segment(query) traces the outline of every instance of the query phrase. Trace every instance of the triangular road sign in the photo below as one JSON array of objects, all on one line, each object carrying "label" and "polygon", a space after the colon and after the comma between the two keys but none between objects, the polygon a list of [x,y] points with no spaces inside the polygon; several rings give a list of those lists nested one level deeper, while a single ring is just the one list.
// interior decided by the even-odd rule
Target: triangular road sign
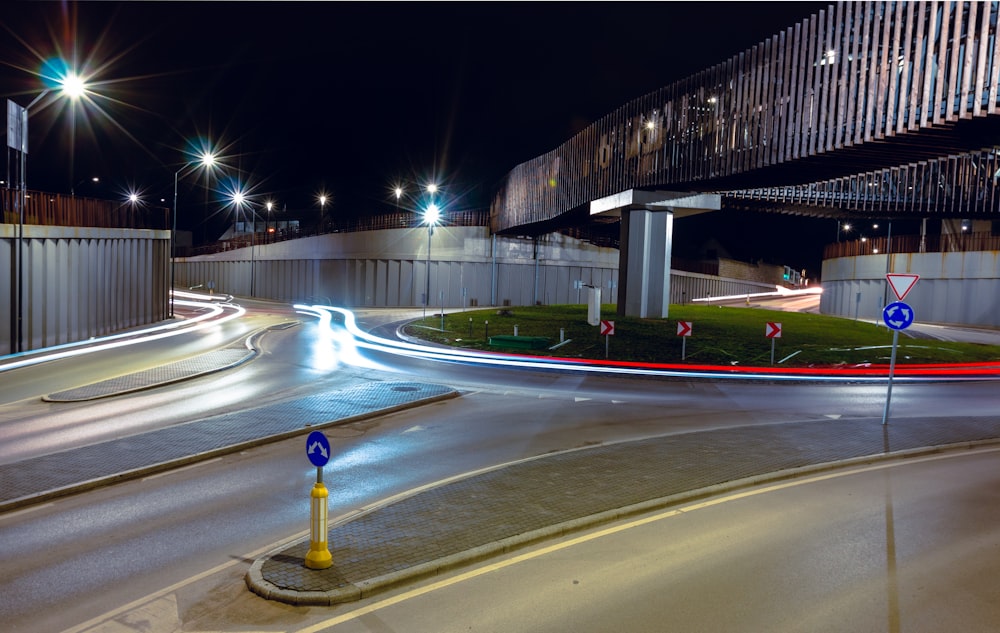
[{"label": "triangular road sign", "polygon": [[889,284],[898,300],[902,301],[906,295],[913,287],[919,278],[919,275],[913,274],[903,274],[887,273],[886,276]]}]

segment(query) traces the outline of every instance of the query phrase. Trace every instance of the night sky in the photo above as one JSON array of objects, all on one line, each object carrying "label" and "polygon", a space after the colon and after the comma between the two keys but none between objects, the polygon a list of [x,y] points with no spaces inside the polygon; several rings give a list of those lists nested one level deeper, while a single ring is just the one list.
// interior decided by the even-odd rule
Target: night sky
[{"label": "night sky", "polygon": [[[43,60],[61,55],[92,82],[90,97],[72,112],[66,100],[31,110],[27,188],[115,199],[133,187],[150,200],[172,200],[174,174],[192,157],[185,153],[199,137],[213,144],[225,158],[226,173],[246,183],[258,203],[270,198],[291,215],[319,207],[315,199],[322,190],[333,197],[333,212],[355,216],[394,210],[391,185],[438,182],[446,208],[487,207],[498,182],[512,167],[558,146],[587,125],[630,100],[723,61],[825,7],[826,3],[786,2],[499,3],[291,2],[79,2],[7,3],[0,33],[0,84],[6,97],[26,107],[42,88]],[[196,241],[214,240],[225,223],[216,194],[200,188],[199,173],[181,176],[178,227],[194,231]],[[833,238],[836,224],[826,219],[823,230]]]}]

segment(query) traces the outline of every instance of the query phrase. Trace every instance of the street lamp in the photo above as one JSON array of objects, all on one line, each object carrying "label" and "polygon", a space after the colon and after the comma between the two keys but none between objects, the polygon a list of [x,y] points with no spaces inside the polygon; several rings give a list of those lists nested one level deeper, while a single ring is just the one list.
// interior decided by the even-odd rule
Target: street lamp
[{"label": "street lamp", "polygon": [[[430,299],[430,280],[431,238],[433,234],[434,226],[439,223],[441,216],[441,212],[439,207],[435,203],[431,202],[426,209],[423,216],[423,222],[428,226],[428,243],[426,273],[426,286],[424,306],[424,318],[426,318],[426,309]],[[436,186],[432,185],[428,187],[428,191],[432,193],[431,186],[436,192]]]},{"label": "street lamp", "polygon": [[840,237],[841,229],[846,232],[851,230],[851,225],[848,223],[841,223],[838,219],[837,226],[837,242],[840,243]]},{"label": "street lamp", "polygon": [[[51,92],[54,86],[58,85],[58,96],[68,97],[74,104],[90,90],[85,78],[73,72],[67,70],[45,78],[53,82],[33,99],[27,107],[22,107],[11,100],[7,99],[7,146],[20,154],[17,164],[20,180],[16,195],[16,205],[18,209],[18,226],[14,262],[14,267],[12,271],[14,291],[11,306],[11,333],[12,351],[18,353],[23,351],[23,282],[23,242],[26,199],[26,156],[28,152],[28,121],[31,110]],[[58,59],[60,68],[64,69],[63,61]]]},{"label": "street lamp", "polygon": [[174,299],[173,292],[175,276],[175,261],[176,257],[175,248],[175,241],[177,214],[178,186],[179,175],[190,166],[195,165],[210,169],[216,164],[217,158],[213,152],[205,151],[200,154],[196,160],[186,162],[175,174],[174,183],[174,197],[171,218],[170,251],[171,265],[170,269],[169,304],[169,317],[174,318]]},{"label": "street lamp", "polygon": [[274,204],[273,201],[266,201],[267,217],[265,225],[265,239],[274,231],[270,228],[271,217]]},{"label": "street lamp", "polygon": [[100,179],[96,176],[91,178],[85,178],[76,183],[71,188],[71,197],[75,197],[75,187],[88,181],[95,183],[99,183]]},{"label": "street lamp", "polygon": [[332,198],[325,193],[320,193],[318,197],[318,201],[321,207],[321,213],[320,220],[317,226],[316,235],[321,234],[323,230],[323,225],[325,217],[325,206],[328,202],[332,202]]},{"label": "street lamp", "polygon": [[255,296],[255,267],[254,250],[255,242],[254,237],[255,231],[255,219],[253,207],[248,196],[244,192],[241,188],[237,187],[231,195],[231,201],[239,212],[244,212],[246,208],[250,209],[251,219],[251,224],[250,261],[251,265],[250,276],[250,297]]}]

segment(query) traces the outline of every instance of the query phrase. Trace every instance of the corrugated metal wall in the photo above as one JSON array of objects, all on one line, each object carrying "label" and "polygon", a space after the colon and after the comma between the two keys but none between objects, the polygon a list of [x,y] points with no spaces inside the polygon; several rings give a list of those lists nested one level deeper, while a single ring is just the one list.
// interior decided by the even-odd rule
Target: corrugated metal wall
[{"label": "corrugated metal wall", "polygon": [[[168,316],[167,290],[169,273],[169,231],[106,229],[25,225],[22,246],[23,271],[22,278],[22,350],[26,351],[77,341],[163,320]],[[0,312],[0,355],[14,353],[12,321],[16,318],[12,304],[7,302]],[[0,224],[0,261],[7,263],[15,261],[17,225]],[[0,275],[0,296],[13,296],[15,281],[12,275]]]}]

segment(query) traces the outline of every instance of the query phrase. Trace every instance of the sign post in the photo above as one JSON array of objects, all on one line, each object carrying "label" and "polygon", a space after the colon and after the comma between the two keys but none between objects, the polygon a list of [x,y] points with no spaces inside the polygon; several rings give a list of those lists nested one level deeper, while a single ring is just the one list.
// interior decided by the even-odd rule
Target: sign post
[{"label": "sign post", "polygon": [[782,324],[779,322],[767,322],[765,329],[765,337],[771,339],[771,354],[770,361],[772,365],[774,364],[775,348],[775,338],[781,338],[782,332]]},{"label": "sign post", "polygon": [[677,335],[682,337],[682,354],[681,361],[685,360],[686,354],[686,343],[687,337],[691,337],[693,322],[681,321],[677,321]]},{"label": "sign post", "polygon": [[893,330],[893,337],[888,378],[887,394],[882,421],[882,425],[886,425],[888,420],[898,343],[899,331],[908,327],[914,322],[914,314],[912,308],[901,301],[913,287],[919,278],[919,275],[886,273],[886,278],[898,301],[888,304],[883,310],[883,319],[887,326]]},{"label": "sign post", "polygon": [[614,331],[615,325],[614,321],[604,320],[600,320],[600,335],[605,336],[605,358],[608,359],[609,352],[608,351],[608,343],[610,335],[614,335]]},{"label": "sign post", "polygon": [[913,312],[911,307],[901,301],[897,301],[886,306],[883,311],[883,319],[887,326],[893,330],[893,336],[888,381],[887,396],[882,421],[883,426],[887,424],[897,352],[899,331],[908,327],[913,323]]},{"label": "sign post", "polygon": [[317,467],[317,480],[311,492],[310,541],[310,547],[304,561],[306,567],[312,569],[326,569],[332,565],[332,557],[328,543],[328,492],[323,482],[323,467],[328,463],[330,456],[330,444],[323,432],[313,431],[306,440],[307,456],[312,464]]}]

